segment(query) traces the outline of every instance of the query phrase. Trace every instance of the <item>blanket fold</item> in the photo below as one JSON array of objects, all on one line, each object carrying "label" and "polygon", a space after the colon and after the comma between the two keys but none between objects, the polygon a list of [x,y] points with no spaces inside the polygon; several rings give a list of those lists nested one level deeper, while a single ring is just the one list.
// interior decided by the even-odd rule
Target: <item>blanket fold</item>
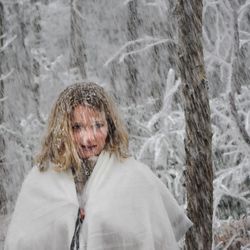
[{"label": "blanket fold", "polygon": [[[81,250],[178,250],[178,241],[192,224],[171,194],[161,181],[155,176],[147,166],[131,158],[120,161],[113,154],[102,152],[90,177],[86,184],[82,195],[85,217],[81,227],[79,242]],[[69,250],[74,232],[79,206],[74,181],[71,171],[55,172],[51,166],[46,172],[40,172],[37,167],[33,167],[23,183],[10,224],[5,242],[5,250]]]}]

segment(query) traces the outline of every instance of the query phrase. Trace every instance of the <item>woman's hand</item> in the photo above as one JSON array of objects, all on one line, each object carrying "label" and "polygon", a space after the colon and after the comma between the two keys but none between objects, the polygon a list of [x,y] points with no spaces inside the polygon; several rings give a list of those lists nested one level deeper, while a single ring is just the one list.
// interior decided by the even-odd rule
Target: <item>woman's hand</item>
[{"label": "woman's hand", "polygon": [[79,216],[81,221],[83,221],[85,217],[85,212],[83,208],[80,208],[80,211]]}]

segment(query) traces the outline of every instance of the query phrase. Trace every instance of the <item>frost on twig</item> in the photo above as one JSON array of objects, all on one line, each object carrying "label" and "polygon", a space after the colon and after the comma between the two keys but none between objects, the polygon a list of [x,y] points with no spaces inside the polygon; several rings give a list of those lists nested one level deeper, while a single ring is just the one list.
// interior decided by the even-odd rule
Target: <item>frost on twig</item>
[{"label": "frost on twig", "polygon": [[[111,62],[118,58],[119,63],[122,63],[126,57],[132,54],[136,54],[151,48],[154,46],[159,45],[165,43],[171,43],[175,44],[175,41],[172,39],[159,38],[147,36],[146,37],[137,39],[132,41],[129,41],[125,44],[113,55],[104,63],[104,66],[108,66]],[[138,46],[139,44],[139,48],[135,48],[133,47]]]},{"label": "frost on twig", "polygon": [[244,215],[246,216],[241,216],[243,217],[238,220],[233,220],[222,222],[220,227],[217,231],[214,236],[215,249],[221,249],[222,246],[224,250],[229,250],[242,249],[241,247],[245,246],[250,244],[250,237],[249,233],[250,229],[250,216]]},{"label": "frost on twig", "polygon": [[12,43],[16,40],[17,36],[16,34],[15,36],[14,36],[6,41],[4,45],[1,47],[0,48],[0,52],[2,52]]},{"label": "frost on twig", "polygon": [[229,96],[230,105],[231,109],[231,112],[236,122],[237,126],[239,129],[241,135],[246,144],[248,144],[250,147],[250,137],[247,132],[243,124],[240,119],[236,106],[235,101],[233,94],[230,93]]},{"label": "frost on twig", "polygon": [[[247,133],[249,126],[249,117],[248,111],[250,106],[249,97],[250,90],[247,86],[242,86],[242,91],[237,97],[237,110],[236,107],[236,102],[231,93],[228,101],[228,94],[222,95],[218,98],[214,99],[211,106],[213,127],[213,138],[214,164],[216,171],[214,182],[214,194],[216,198],[214,201],[214,216],[213,220],[215,250],[219,250],[226,249],[230,250],[243,249],[248,249],[247,247],[250,243],[249,234],[241,234],[240,222],[247,221],[242,216],[249,213],[249,147],[246,147],[244,142],[249,136]],[[248,216],[247,223],[249,232],[249,214]],[[230,105],[226,106],[222,103],[229,103]],[[237,225],[236,229],[232,225]],[[245,132],[246,138],[244,139],[244,134]]]},{"label": "frost on twig", "polygon": [[[152,1],[143,0],[142,3],[144,5],[150,7],[156,7],[159,11],[160,15],[163,16],[168,9],[166,1],[162,0],[150,0]],[[131,1],[134,1],[132,0],[125,0],[123,3],[124,6],[128,5]]]},{"label": "frost on twig", "polygon": [[5,101],[9,98],[5,96],[6,97],[0,98],[0,103]]},{"label": "frost on twig", "polygon": [[72,2],[72,6],[73,10],[77,15],[77,16],[83,20],[84,21],[86,21],[86,19],[81,13],[78,9],[76,5],[76,0],[73,0]]},{"label": "frost on twig", "polygon": [[14,71],[14,69],[10,69],[12,70],[6,74],[1,74],[0,77],[0,81],[6,80],[7,78],[11,76]]}]

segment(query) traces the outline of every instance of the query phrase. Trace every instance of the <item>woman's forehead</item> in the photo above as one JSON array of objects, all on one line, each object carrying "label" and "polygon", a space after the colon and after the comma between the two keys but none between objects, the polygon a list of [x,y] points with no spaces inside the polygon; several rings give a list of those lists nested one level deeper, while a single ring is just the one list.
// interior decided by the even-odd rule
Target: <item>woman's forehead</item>
[{"label": "woman's forehead", "polygon": [[77,105],[73,110],[72,115],[72,119],[75,120],[80,120],[85,119],[83,120],[92,119],[105,119],[105,112],[103,111],[98,110],[98,109],[93,107],[89,105]]}]

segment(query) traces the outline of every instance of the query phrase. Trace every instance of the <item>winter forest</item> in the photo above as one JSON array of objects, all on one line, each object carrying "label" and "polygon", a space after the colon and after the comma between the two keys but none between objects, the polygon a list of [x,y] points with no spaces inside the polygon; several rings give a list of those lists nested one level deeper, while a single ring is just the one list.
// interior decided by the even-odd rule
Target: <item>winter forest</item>
[{"label": "winter forest", "polygon": [[[250,249],[250,56],[250,0],[204,0],[202,5],[196,6],[194,0],[185,3],[181,0],[107,0],[100,1],[86,0],[0,0],[0,205],[0,248],[2,248],[7,228],[23,179],[31,168],[45,130],[49,112],[59,92],[72,83],[82,81],[92,81],[101,85],[113,96],[130,134],[130,151],[133,156],[147,164],[166,185],[181,205],[186,209],[190,202],[198,206],[201,218],[197,223],[209,224],[209,206],[211,206],[212,245],[211,249],[217,250]],[[201,63],[197,64],[197,75],[202,74],[200,93],[188,94],[190,88],[183,81],[194,78],[187,74],[190,60],[181,53],[185,44],[190,45],[199,35],[202,40],[198,56]],[[205,188],[203,197],[204,203],[199,204],[190,194],[187,177],[187,165],[192,168],[200,188]],[[199,138],[203,138],[211,128],[211,142],[206,149],[192,149],[193,145],[189,140],[199,143]],[[205,109],[205,120],[189,108],[189,98],[197,100],[201,111]],[[197,27],[194,13],[200,11],[202,15],[202,31],[198,33],[189,27]],[[207,239],[201,239],[200,247],[192,248],[184,240],[180,243],[182,248],[191,249],[209,249],[204,244]],[[201,160],[200,155],[208,155],[208,163]],[[185,136],[192,136],[193,130],[197,133],[193,141]],[[195,115],[191,123],[189,117]],[[212,168],[207,171],[204,166]],[[189,19],[182,18],[186,14]],[[213,188],[209,187],[209,180]],[[190,28],[191,32],[185,32]]]}]

